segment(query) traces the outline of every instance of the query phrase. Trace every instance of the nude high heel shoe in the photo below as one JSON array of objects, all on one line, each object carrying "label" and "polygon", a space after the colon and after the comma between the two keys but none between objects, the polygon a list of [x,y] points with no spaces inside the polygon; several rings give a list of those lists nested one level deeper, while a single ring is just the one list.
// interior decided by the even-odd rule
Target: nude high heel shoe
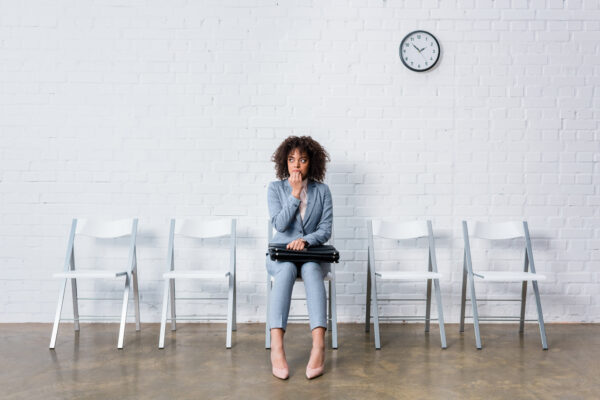
[{"label": "nude high heel shoe", "polygon": [[[324,354],[323,355],[323,362],[321,366],[314,368],[309,367],[309,365],[307,365],[306,370],[306,376],[308,380],[313,379],[323,374],[325,365]],[[309,363],[310,365],[310,360]]]},{"label": "nude high heel shoe", "polygon": [[272,374],[276,377],[280,379],[284,380],[288,379],[289,375],[289,368],[277,368],[273,366],[272,369]]},{"label": "nude high heel shoe", "polygon": [[273,361],[271,359],[272,365],[272,375],[280,379],[284,380],[288,379],[289,375],[289,368],[288,366],[281,368],[276,367],[273,365]]},{"label": "nude high heel shoe", "polygon": [[324,371],[324,369],[325,363],[321,366],[316,368],[311,368],[307,366],[306,371],[306,376],[308,380],[313,379],[322,375]]}]

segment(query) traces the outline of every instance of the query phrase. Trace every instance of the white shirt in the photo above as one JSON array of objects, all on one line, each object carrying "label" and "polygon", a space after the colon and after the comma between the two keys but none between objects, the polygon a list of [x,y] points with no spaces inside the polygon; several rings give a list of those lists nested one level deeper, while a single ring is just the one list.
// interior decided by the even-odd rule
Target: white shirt
[{"label": "white shirt", "polygon": [[308,179],[306,179],[302,181],[302,189],[300,195],[300,201],[301,201],[299,206],[301,219],[303,220],[304,218],[305,213],[307,205],[307,187]]}]

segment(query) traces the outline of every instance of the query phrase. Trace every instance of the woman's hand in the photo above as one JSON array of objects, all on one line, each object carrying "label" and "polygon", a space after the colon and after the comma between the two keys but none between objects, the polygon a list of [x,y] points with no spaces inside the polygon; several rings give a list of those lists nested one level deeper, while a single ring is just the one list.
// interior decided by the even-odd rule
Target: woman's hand
[{"label": "woman's hand", "polygon": [[302,250],[306,247],[306,243],[304,239],[300,238],[289,243],[286,247],[286,249],[291,250]]},{"label": "woman's hand", "polygon": [[300,172],[292,172],[288,180],[292,189],[292,195],[297,198],[299,199],[302,188],[302,176]]}]

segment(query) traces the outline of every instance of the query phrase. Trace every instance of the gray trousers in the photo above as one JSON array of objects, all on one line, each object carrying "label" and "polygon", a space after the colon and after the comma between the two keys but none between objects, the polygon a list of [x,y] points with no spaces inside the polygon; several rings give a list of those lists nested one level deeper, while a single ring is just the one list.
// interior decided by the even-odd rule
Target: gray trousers
[{"label": "gray trousers", "polygon": [[285,262],[273,261],[268,258],[266,263],[268,272],[274,279],[270,299],[268,320],[270,328],[277,328],[286,329],[290,306],[293,287],[299,272],[305,286],[307,305],[311,330],[317,327],[322,327],[327,329],[326,300],[326,295],[323,278],[328,273],[319,263],[313,262],[308,262],[301,264],[297,264],[290,262]]}]

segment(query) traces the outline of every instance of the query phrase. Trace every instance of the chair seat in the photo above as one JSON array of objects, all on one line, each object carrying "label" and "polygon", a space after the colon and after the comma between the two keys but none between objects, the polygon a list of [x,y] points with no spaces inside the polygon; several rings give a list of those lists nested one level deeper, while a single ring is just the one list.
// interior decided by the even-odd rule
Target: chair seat
[{"label": "chair seat", "polygon": [[434,272],[422,271],[380,271],[375,273],[380,279],[389,280],[396,280],[413,281],[433,279],[440,279],[442,276],[442,274]]},{"label": "chair seat", "polygon": [[482,281],[495,282],[511,282],[534,281],[541,281],[547,278],[543,275],[536,274],[529,272],[507,271],[478,271],[474,273],[474,277]]},{"label": "chair seat", "polygon": [[96,270],[74,270],[72,271],[67,271],[53,274],[53,278],[79,278],[77,279],[86,278],[116,278],[122,276],[127,275],[127,271],[118,271]]},{"label": "chair seat", "polygon": [[230,275],[230,271],[225,273],[220,271],[170,271],[163,274],[163,279],[173,279],[177,278],[188,279],[221,279]]}]

